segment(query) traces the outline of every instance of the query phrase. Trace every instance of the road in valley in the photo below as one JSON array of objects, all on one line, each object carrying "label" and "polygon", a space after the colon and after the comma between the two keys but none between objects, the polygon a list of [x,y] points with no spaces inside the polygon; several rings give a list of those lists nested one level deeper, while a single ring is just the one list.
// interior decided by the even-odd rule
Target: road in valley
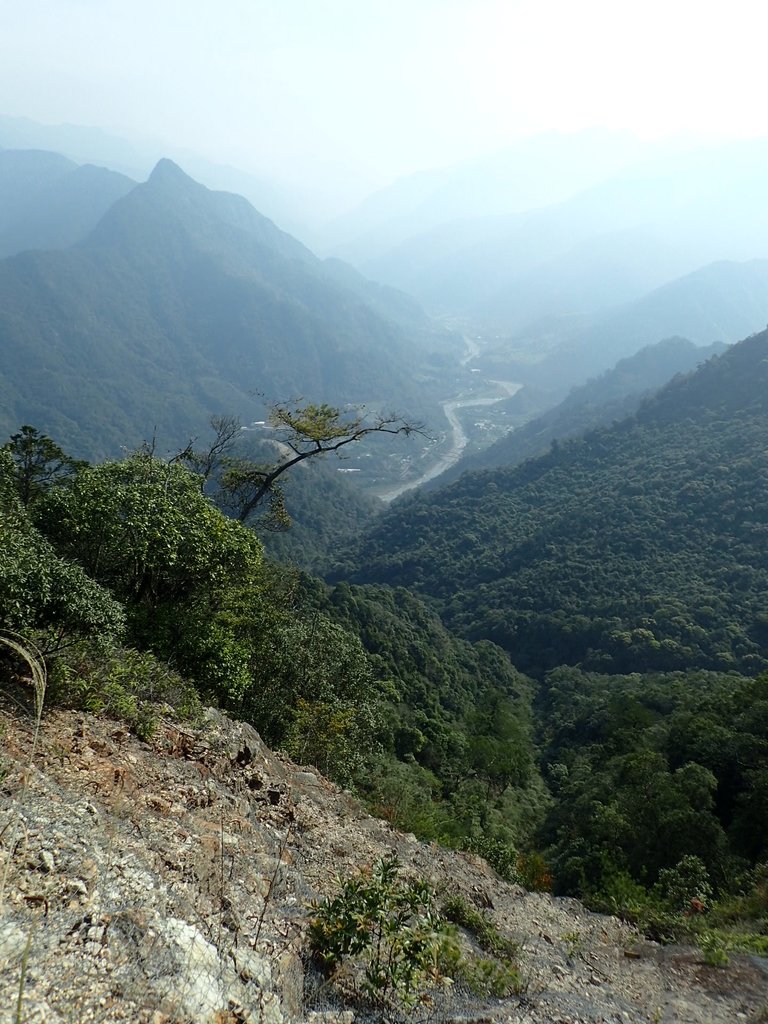
[{"label": "road in valley", "polygon": [[[468,442],[468,438],[457,413],[457,409],[462,409],[492,405],[516,393],[522,385],[514,382],[493,380],[488,382],[502,388],[505,393],[495,397],[476,399],[454,399],[441,403],[450,426],[451,436],[450,447],[426,472],[417,478],[409,480],[393,485],[378,493],[378,497],[385,502],[389,503],[404,493],[421,485],[437,477],[455,464],[459,459]],[[470,351],[467,361],[477,353]],[[468,344],[472,344],[468,338]]]}]

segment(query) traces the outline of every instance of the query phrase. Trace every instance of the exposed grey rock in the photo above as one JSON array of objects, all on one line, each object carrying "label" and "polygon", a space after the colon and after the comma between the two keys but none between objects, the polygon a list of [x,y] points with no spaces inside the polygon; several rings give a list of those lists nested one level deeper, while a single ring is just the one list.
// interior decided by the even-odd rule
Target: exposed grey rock
[{"label": "exposed grey rock", "polygon": [[694,951],[657,947],[618,920],[589,913],[574,900],[557,899],[503,883],[481,858],[419,843],[366,814],[356,801],[315,772],[298,768],[269,752],[253,729],[213,711],[199,732],[165,724],[151,745],[139,742],[114,722],[59,712],[46,716],[32,764],[30,726],[8,715],[4,723],[4,774],[0,806],[0,1024],[15,1024],[20,993],[24,1024],[112,1024],[282,1024],[303,1019],[318,1024],[353,1024],[349,1008],[334,1004],[305,971],[305,935],[311,900],[334,891],[337,878],[392,853],[442,893],[457,893],[489,914],[501,932],[521,944],[522,997],[480,1001],[456,987],[435,994],[430,1020],[517,1024],[731,1024],[742,1019],[753,1024],[768,1001],[768,982],[762,961],[735,958],[727,969],[708,968]]}]

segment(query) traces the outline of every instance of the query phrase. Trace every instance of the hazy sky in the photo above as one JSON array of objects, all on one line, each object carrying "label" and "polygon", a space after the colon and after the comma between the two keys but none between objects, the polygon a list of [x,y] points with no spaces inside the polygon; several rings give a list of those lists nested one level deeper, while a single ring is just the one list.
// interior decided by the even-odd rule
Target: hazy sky
[{"label": "hazy sky", "polygon": [[593,125],[626,128],[650,138],[684,131],[715,137],[768,134],[764,73],[768,4],[761,0],[394,0],[0,0],[0,112],[44,121],[88,124],[133,137],[158,137],[224,161],[299,178],[305,175],[355,177],[376,185],[416,169],[449,163],[497,149],[523,135],[549,129],[570,131]]}]

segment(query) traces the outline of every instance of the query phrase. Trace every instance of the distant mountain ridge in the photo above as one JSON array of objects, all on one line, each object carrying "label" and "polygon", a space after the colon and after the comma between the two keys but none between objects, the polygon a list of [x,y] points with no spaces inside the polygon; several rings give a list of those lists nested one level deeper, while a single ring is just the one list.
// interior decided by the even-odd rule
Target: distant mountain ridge
[{"label": "distant mountain ridge", "polygon": [[[30,421],[81,455],[98,456],[141,441],[155,426],[158,436],[172,445],[201,432],[211,412],[254,413],[251,392],[260,391],[277,401],[300,397],[340,404],[366,402],[423,414],[430,405],[429,350],[450,341],[447,335],[438,335],[415,304],[367,282],[350,270],[346,277],[334,264],[328,268],[299,243],[253,209],[243,197],[211,192],[191,179],[169,160],[162,160],[149,178],[116,201],[86,239],[67,251],[27,252],[0,262],[0,322],[2,427],[6,432]],[[395,319],[383,313],[391,303]]]},{"label": "distant mountain ridge", "polygon": [[143,181],[161,157],[170,155],[176,162],[182,162],[190,174],[210,188],[234,192],[243,195],[258,208],[285,225],[288,230],[299,232],[304,218],[303,203],[307,198],[297,196],[267,177],[246,172],[234,167],[218,164],[190,151],[177,151],[160,140],[130,140],[93,127],[71,124],[43,124],[27,118],[0,115],[0,148],[23,150],[46,150],[61,154],[78,164],[96,164],[128,176],[137,181]]},{"label": "distant mountain ridge", "polygon": [[552,347],[538,359],[517,357],[515,353],[527,347],[525,331],[484,351],[476,363],[490,373],[503,373],[512,379],[555,391],[566,389],[608,369],[619,359],[632,355],[642,348],[672,336],[684,337],[698,345],[709,345],[716,342],[730,343],[761,329],[768,321],[768,260],[753,260],[742,263],[720,260],[657,288],[633,302],[594,318],[584,326],[577,323],[568,334],[561,326],[560,331],[567,339],[558,343],[558,329],[554,330]]},{"label": "distant mountain ridge", "polygon": [[457,219],[512,214],[567,199],[573,193],[605,179],[635,158],[647,148],[628,134],[600,129],[590,129],[570,134],[542,133],[525,138],[497,153],[450,166],[414,173],[371,195],[357,207],[326,225],[325,234],[331,251],[355,262],[371,258],[410,237]]},{"label": "distant mountain ridge", "polygon": [[[434,311],[484,320],[489,329],[514,330],[541,313],[528,305],[532,297],[550,307],[547,312],[581,313],[632,299],[648,289],[716,260],[743,261],[768,257],[768,139],[757,139],[675,152],[664,148],[656,155],[603,175],[603,180],[581,185],[574,179],[570,194],[544,204],[531,203],[511,215],[508,207],[469,213],[457,207],[439,222],[423,225],[416,221],[387,247],[371,245],[355,254],[359,266],[369,275],[407,290]],[[608,279],[600,299],[600,268],[614,263],[613,279],[625,292],[615,298]],[[587,287],[581,292],[571,286],[579,273]]]},{"label": "distant mountain ridge", "polygon": [[137,183],[124,175],[93,165],[80,166],[56,153],[33,150],[7,150],[0,150],[0,259],[28,249],[65,248],[83,239],[96,225],[113,203],[133,189]]}]

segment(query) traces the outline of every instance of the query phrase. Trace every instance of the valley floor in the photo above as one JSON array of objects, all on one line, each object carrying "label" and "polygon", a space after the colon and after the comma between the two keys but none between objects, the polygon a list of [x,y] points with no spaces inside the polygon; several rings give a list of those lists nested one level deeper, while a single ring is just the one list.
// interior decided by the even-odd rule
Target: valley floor
[{"label": "valley floor", "polygon": [[378,492],[378,497],[385,502],[391,502],[404,493],[413,490],[426,483],[435,479],[452,467],[458,462],[469,442],[468,436],[460,419],[457,411],[477,407],[484,407],[496,404],[505,398],[515,394],[521,385],[514,382],[502,381],[488,381],[487,383],[501,388],[503,393],[494,397],[474,398],[458,398],[443,402],[443,410],[450,426],[451,438],[449,447],[429,469],[417,478],[400,483]]}]

